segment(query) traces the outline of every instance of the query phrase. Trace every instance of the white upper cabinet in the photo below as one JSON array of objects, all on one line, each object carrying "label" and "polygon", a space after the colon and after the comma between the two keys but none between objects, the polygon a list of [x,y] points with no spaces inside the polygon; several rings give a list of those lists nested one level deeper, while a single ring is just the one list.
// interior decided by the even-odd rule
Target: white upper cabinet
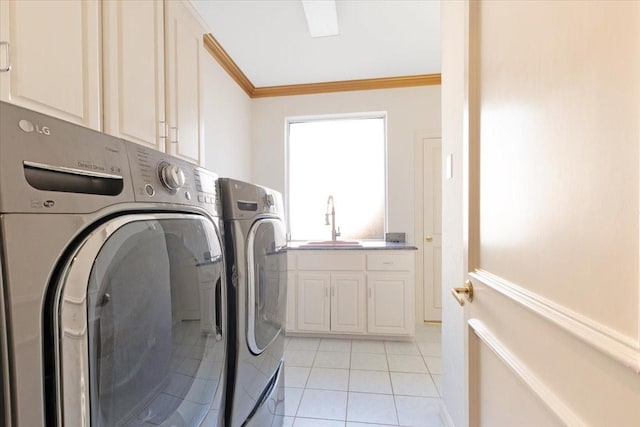
[{"label": "white upper cabinet", "polygon": [[0,72],[0,99],[30,109],[98,130],[101,130],[100,33],[100,18],[99,3],[95,0],[41,1],[1,0],[0,5],[0,70],[9,70]]},{"label": "white upper cabinet", "polygon": [[105,132],[172,154],[197,164],[204,164],[204,132],[201,66],[203,52],[203,36],[205,31],[188,3],[183,1],[116,0],[103,2],[103,10],[105,74]]},{"label": "white upper cabinet", "polygon": [[187,3],[175,1],[165,1],[166,76],[167,80],[167,113],[169,128],[169,134],[168,153],[198,164],[204,164],[204,132],[201,67],[202,57],[204,53],[203,40],[204,29]]},{"label": "white upper cabinet", "polygon": [[204,52],[203,37],[206,31],[188,1],[137,0],[70,0],[66,1],[0,0],[0,99],[15,104],[172,154],[197,164],[204,164],[204,132],[201,66]]},{"label": "white upper cabinet", "polygon": [[164,29],[164,9],[162,1],[130,0],[128,1],[106,1],[102,2],[103,12],[104,106],[104,131],[109,134],[135,142],[165,152],[166,132],[165,114]]}]

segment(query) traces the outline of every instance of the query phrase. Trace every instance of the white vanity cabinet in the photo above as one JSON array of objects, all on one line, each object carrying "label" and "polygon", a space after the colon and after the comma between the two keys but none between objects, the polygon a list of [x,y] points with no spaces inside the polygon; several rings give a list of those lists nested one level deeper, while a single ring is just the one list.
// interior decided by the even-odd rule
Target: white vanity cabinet
[{"label": "white vanity cabinet", "polygon": [[299,331],[316,332],[362,333],[366,332],[364,291],[365,287],[365,276],[363,271],[365,263],[364,255],[360,253],[347,253],[335,251],[313,251],[313,253],[297,253],[296,258],[296,264],[295,283],[289,283],[290,287],[294,287],[297,294],[297,301],[296,305],[297,319],[295,330]]},{"label": "white vanity cabinet", "polygon": [[0,100],[56,117],[100,131],[101,125],[100,12],[100,3],[96,0],[46,1],[1,0],[0,5]]},{"label": "white vanity cabinet", "polygon": [[408,336],[414,335],[414,279],[415,253],[411,250],[289,250],[287,331],[298,334],[309,333],[348,335]]}]

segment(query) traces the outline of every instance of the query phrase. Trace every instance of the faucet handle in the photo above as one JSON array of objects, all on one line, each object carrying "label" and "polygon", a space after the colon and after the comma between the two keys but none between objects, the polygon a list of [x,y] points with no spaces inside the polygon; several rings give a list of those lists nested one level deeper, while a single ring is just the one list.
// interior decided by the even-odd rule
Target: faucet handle
[{"label": "faucet handle", "polygon": [[341,236],[341,233],[340,228],[338,225],[336,233],[336,237],[339,236]]}]

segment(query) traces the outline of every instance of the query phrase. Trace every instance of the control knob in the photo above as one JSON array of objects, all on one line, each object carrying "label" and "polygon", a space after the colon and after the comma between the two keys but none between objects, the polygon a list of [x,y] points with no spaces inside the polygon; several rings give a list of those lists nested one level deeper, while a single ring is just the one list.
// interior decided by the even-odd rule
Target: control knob
[{"label": "control knob", "polygon": [[166,162],[162,162],[159,166],[159,177],[162,184],[168,189],[172,191],[176,191],[182,187],[185,183],[185,175],[182,169],[175,165]]}]

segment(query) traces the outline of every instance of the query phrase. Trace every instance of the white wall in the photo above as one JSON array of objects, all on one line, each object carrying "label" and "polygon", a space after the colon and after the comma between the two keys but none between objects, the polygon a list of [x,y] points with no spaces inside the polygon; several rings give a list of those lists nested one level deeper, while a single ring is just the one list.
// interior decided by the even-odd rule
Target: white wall
[{"label": "white wall", "polygon": [[257,183],[271,187],[284,193],[285,185],[285,118],[295,116],[380,111],[387,111],[387,146],[388,192],[387,231],[406,232],[409,241],[414,242],[414,161],[413,157],[414,135],[417,130],[440,129],[440,86],[424,86],[422,87],[349,92],[254,99],[252,106],[252,180]]},{"label": "white wall", "polygon": [[242,180],[251,180],[251,100],[248,96],[208,53],[205,53],[202,69],[205,95],[204,100],[205,128],[205,167],[215,172],[222,177],[230,177]]}]

